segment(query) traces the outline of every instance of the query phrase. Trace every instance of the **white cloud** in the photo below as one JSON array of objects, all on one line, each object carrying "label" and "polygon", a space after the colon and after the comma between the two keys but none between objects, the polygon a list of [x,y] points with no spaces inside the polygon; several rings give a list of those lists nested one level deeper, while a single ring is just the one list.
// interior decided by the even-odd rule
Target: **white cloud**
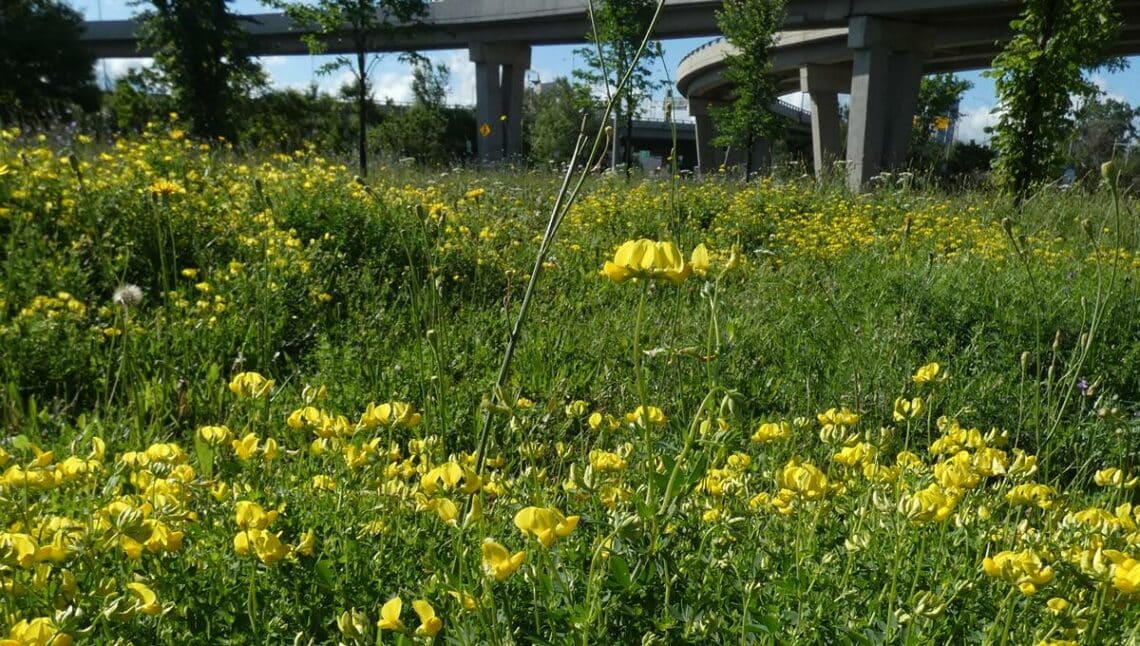
[{"label": "white cloud", "polygon": [[[351,85],[355,84],[355,76],[353,71],[349,69],[342,69],[336,72],[328,74],[315,76],[315,80],[319,91],[333,95],[339,94],[341,88],[346,85]],[[304,87],[308,87],[307,83]]]},{"label": "white cloud", "polygon": [[386,66],[382,67],[379,72],[373,75],[373,98],[377,101],[382,103],[391,100],[396,103],[406,103],[411,101],[413,97],[411,88],[413,77],[409,67],[402,64],[395,69],[391,69]]},{"label": "white cloud", "polygon": [[996,125],[1000,116],[1000,110],[996,111],[994,106],[988,105],[980,105],[976,106],[962,106],[957,127],[956,139],[965,142],[974,141],[981,144],[988,144],[992,135],[986,132],[987,128]]},{"label": "white cloud", "polygon": [[116,80],[124,76],[131,70],[151,67],[154,63],[153,58],[107,58],[96,61],[95,70],[96,77],[100,83],[105,83],[108,87],[113,85]]},{"label": "white cloud", "polygon": [[276,55],[278,56],[264,56],[257,59],[266,69],[278,69],[287,66],[291,61],[295,60],[295,57]]},{"label": "white cloud", "polygon": [[1125,99],[1124,96],[1110,89],[1108,79],[1100,75],[1093,75],[1089,80],[1099,89],[1102,94],[1102,99],[1109,99],[1124,103]]},{"label": "white cloud", "polygon": [[451,104],[462,105],[474,105],[476,94],[475,64],[470,61],[467,50],[457,50],[448,53],[441,61],[448,67],[450,74],[450,81],[446,101]]}]

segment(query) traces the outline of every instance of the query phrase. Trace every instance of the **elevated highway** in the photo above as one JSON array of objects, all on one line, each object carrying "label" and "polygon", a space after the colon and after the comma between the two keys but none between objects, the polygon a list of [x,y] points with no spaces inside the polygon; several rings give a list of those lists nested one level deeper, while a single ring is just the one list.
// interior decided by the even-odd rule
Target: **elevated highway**
[{"label": "elevated highway", "polygon": [[[772,61],[772,73],[781,94],[799,90],[809,95],[812,106],[813,157],[817,174],[831,162],[841,158],[838,93],[851,94],[846,160],[849,185],[857,190],[874,174],[904,162],[921,75],[988,68],[1012,36],[1009,22],[1017,17],[1017,5],[1003,2],[980,3],[968,11],[932,8],[921,14],[853,15],[846,26],[807,30],[790,30],[779,34]],[[704,106],[733,100],[733,86],[724,76],[726,58],[737,50],[721,37],[689,53],[677,67],[677,85],[681,94],[689,99],[696,122],[698,151],[708,151],[712,160],[700,164],[707,170],[719,161],[703,142],[716,134]],[[1140,54],[1140,2],[1126,0],[1115,3],[1125,23],[1117,39],[1106,48],[1109,55]]]},{"label": "elevated highway", "polygon": [[[400,31],[391,39],[368,42],[370,52],[464,48],[473,42],[498,43],[511,41],[539,45],[581,43],[589,29],[587,0],[442,0],[431,2],[421,28]],[[844,27],[853,15],[887,16],[903,22],[967,21],[997,10],[1009,19],[1020,4],[1015,0],[788,0],[784,28],[792,30]],[[244,16],[247,29],[252,36],[253,55],[308,54],[308,50],[300,37],[314,33],[310,27],[297,24],[278,12]],[[720,0],[667,0],[655,35],[658,39],[718,35],[715,12],[722,4]],[[84,40],[98,58],[148,56],[153,52],[138,48],[137,25],[134,20],[86,21]],[[321,37],[331,54],[351,52],[353,45],[346,28]]]},{"label": "elevated highway", "polygon": [[[922,74],[987,67],[1009,36],[1009,24],[1021,7],[1019,0],[788,0],[784,28],[776,48],[773,72],[782,91],[800,89],[811,95],[813,146],[817,166],[839,155],[837,93],[852,94],[846,155],[850,184],[857,189],[871,176],[905,158],[905,146]],[[490,135],[477,137],[481,157],[494,159],[519,150],[523,84],[532,45],[583,43],[589,26],[586,0],[442,0],[431,3],[422,25],[397,31],[391,38],[366,43],[370,52],[467,48],[476,67],[476,115],[478,125],[488,124]],[[711,125],[706,109],[709,102],[731,100],[732,88],[723,78],[724,56],[732,50],[723,40],[695,51],[680,64],[677,86],[689,100],[696,123],[698,150],[706,148]],[[313,33],[312,28],[294,23],[281,13],[245,16],[255,55],[308,54],[302,38]],[[655,36],[660,39],[718,34],[715,15],[721,0],[667,0]],[[128,20],[85,22],[84,41],[97,57],[140,57],[152,54],[139,46],[137,23]],[[1128,27],[1112,51],[1121,54],[1140,52],[1140,0],[1117,0]],[[330,53],[346,53],[354,48],[347,28],[320,36]]]}]

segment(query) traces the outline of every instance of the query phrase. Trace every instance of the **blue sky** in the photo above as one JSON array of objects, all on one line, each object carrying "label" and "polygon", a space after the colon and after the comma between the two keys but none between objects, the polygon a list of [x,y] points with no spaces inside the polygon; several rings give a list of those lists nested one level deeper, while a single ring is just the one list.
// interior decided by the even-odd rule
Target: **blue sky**
[{"label": "blue sky", "polygon": [[[304,88],[315,82],[323,90],[336,91],[347,79],[347,72],[318,77],[316,70],[329,59],[325,57],[296,56],[292,57],[264,57],[262,62],[274,86]],[[960,74],[975,85],[962,99],[962,117],[958,131],[960,139],[985,141],[984,127],[993,121],[992,111],[996,103],[992,81],[982,76],[979,71]],[[474,66],[469,62],[466,50],[428,52],[429,58],[447,65],[451,73],[448,101],[458,104],[474,104]],[[546,82],[558,76],[568,76],[581,61],[573,52],[579,46],[547,46],[532,48],[532,69],[527,80]],[[372,78],[378,99],[407,100],[410,96],[411,69],[390,55],[378,63]],[[1107,95],[1126,100],[1133,105],[1140,105],[1140,58],[1128,60],[1132,64],[1123,72],[1095,75],[1093,79]],[[89,19],[118,19],[130,17],[137,11],[124,0],[71,0],[70,4]],[[671,78],[675,73],[677,63],[690,51],[710,39],[705,37],[664,41],[664,66],[659,74],[664,78],[666,68]],[[144,60],[106,60],[97,67],[97,74],[112,79],[124,73],[129,67],[145,63]],[[231,3],[231,10],[243,13],[258,13],[271,11],[255,0],[237,0]],[[800,95],[792,95],[785,98],[796,104],[804,103]]]}]

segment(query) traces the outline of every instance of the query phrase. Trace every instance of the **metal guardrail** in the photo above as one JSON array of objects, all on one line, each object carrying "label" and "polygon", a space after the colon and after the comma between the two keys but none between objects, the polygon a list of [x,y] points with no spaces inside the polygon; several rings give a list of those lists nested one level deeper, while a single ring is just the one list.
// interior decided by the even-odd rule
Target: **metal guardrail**
[{"label": "metal guardrail", "polygon": [[725,40],[725,36],[720,36],[694,49],[687,54],[680,60],[679,64],[698,53],[699,52]]},{"label": "metal guardrail", "polygon": [[[793,104],[782,99],[777,99],[777,104],[787,112],[789,117],[794,119],[800,123],[805,123],[810,121],[811,113]],[[686,54],[679,62],[678,67],[691,57],[725,40],[723,35],[703,44]]]},{"label": "metal guardrail", "polygon": [[780,98],[777,98],[777,103],[793,114],[798,122],[803,123],[809,122],[811,117],[811,112],[804,109]]}]

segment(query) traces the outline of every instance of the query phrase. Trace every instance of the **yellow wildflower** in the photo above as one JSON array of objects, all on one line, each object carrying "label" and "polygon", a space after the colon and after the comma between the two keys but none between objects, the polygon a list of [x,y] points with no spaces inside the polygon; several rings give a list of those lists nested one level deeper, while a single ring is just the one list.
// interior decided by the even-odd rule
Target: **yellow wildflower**
[{"label": "yellow wildflower", "polygon": [[298,543],[294,549],[295,552],[307,556],[312,556],[315,549],[315,530],[309,529],[302,534]]},{"label": "yellow wildflower", "polygon": [[941,367],[937,362],[931,362],[919,368],[913,376],[912,379],[914,383],[919,384],[928,383],[934,381],[935,379],[944,378],[944,373],[942,373],[940,378]]},{"label": "yellow wildflower", "polygon": [[248,554],[251,548],[259,559],[266,565],[273,565],[288,556],[291,550],[289,546],[282,542],[279,535],[266,530],[252,528],[235,534],[234,541],[234,552],[242,556]]},{"label": "yellow wildflower", "polygon": [[262,506],[256,503],[249,501],[238,501],[235,506],[236,512],[236,519],[240,529],[265,529],[277,518],[278,512],[274,510],[266,512]]},{"label": "yellow wildflower", "polygon": [[923,400],[920,396],[910,400],[900,397],[895,399],[893,414],[893,420],[899,422],[919,416],[924,409],[924,404]]},{"label": "yellow wildflower", "polygon": [[61,631],[52,618],[48,617],[39,617],[31,620],[22,620],[13,626],[9,633],[9,639],[4,641],[17,645],[40,646],[70,646],[72,638]]},{"label": "yellow wildflower", "polygon": [[526,556],[525,552],[519,551],[511,555],[506,548],[491,538],[486,538],[482,545],[482,567],[486,575],[493,578],[497,581],[503,581],[514,573],[524,563]]},{"label": "yellow wildflower", "polygon": [[666,241],[658,242],[647,239],[626,241],[616,251],[613,260],[605,263],[602,273],[616,283],[622,283],[630,279],[644,279],[667,280],[675,284],[682,283],[691,271],[690,265],[684,261],[683,257],[674,243]]},{"label": "yellow wildflower", "polygon": [[157,596],[152,589],[142,583],[136,582],[126,584],[126,587],[134,599],[135,603],[134,609],[139,612],[152,616],[158,614],[163,610],[157,600]]},{"label": "yellow wildflower", "polygon": [[414,428],[421,423],[422,417],[420,413],[416,412],[415,407],[409,403],[393,401],[378,405],[370,403],[361,418],[359,423],[362,427],[370,429],[380,426],[399,426],[407,428]]},{"label": "yellow wildflower", "polygon": [[376,626],[381,630],[386,630],[399,631],[404,629],[404,625],[400,619],[400,615],[402,610],[402,601],[398,596],[392,598],[381,607],[379,620]]},{"label": "yellow wildflower", "polygon": [[221,446],[231,441],[233,437],[232,432],[225,426],[203,426],[198,429],[197,433],[197,437],[199,441],[215,446]]},{"label": "yellow wildflower", "polygon": [[173,195],[186,193],[185,188],[177,182],[165,179],[159,179],[152,183],[147,189],[151,194],[167,197]]},{"label": "yellow wildflower", "polygon": [[237,457],[241,460],[247,460],[251,458],[258,448],[259,440],[258,436],[253,433],[247,433],[243,438],[232,440],[231,445]]},{"label": "yellow wildflower", "polygon": [[542,508],[532,506],[521,509],[514,517],[514,523],[524,534],[532,534],[541,542],[544,547],[550,547],[557,537],[565,537],[575,530],[580,520],[579,516],[566,517],[554,507]]},{"label": "yellow wildflower", "polygon": [[690,261],[690,265],[694,274],[701,276],[707,275],[710,265],[709,252],[703,243],[698,245],[691,251]]},{"label": "yellow wildflower", "polygon": [[663,425],[667,422],[667,418],[661,409],[653,406],[639,406],[635,411],[625,414],[625,421],[630,424],[642,425],[647,421],[652,424],[659,426]]},{"label": "yellow wildflower", "polygon": [[1046,585],[1052,581],[1055,575],[1053,569],[1043,563],[1040,557],[1033,550],[1027,549],[1018,552],[1004,551],[983,560],[983,569],[987,576],[994,578],[1000,578],[1018,587],[1022,593],[1028,596],[1034,594],[1039,586]]},{"label": "yellow wildflower", "polygon": [[766,443],[784,439],[790,436],[791,427],[789,423],[785,422],[769,422],[760,425],[751,437],[752,441],[758,443]]},{"label": "yellow wildflower", "polygon": [[228,386],[229,390],[239,397],[252,398],[259,398],[269,393],[275,384],[274,380],[268,379],[256,372],[243,372],[234,376]]},{"label": "yellow wildflower", "polygon": [[813,464],[809,462],[804,463],[797,458],[793,458],[776,474],[776,483],[781,489],[789,491],[808,500],[821,499],[827,492],[829,485],[826,475]]},{"label": "yellow wildflower", "polygon": [[420,626],[415,630],[415,634],[419,636],[433,637],[437,635],[442,628],[442,621],[436,614],[432,606],[425,600],[414,600],[412,605],[420,620]]}]

